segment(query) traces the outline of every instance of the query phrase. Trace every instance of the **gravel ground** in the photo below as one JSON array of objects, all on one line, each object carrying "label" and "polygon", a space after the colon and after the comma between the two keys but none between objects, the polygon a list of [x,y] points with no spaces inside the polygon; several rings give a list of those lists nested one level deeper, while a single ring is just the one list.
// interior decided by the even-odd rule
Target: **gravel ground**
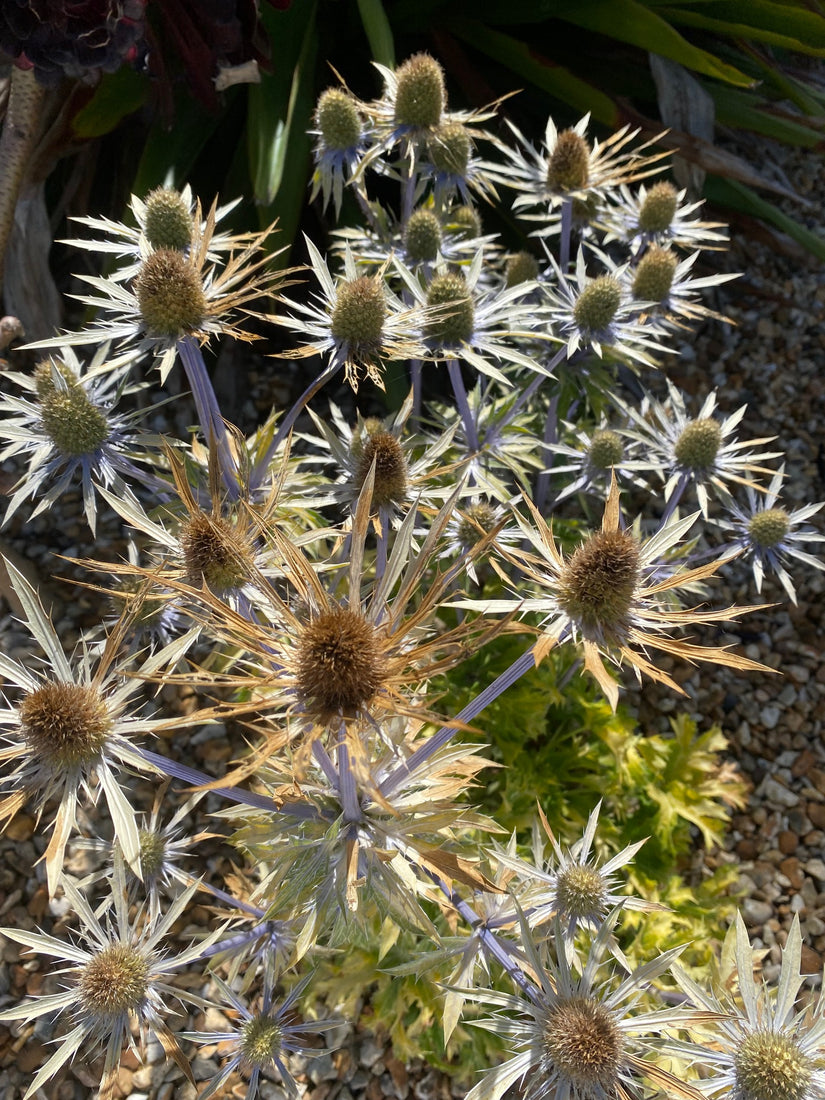
[{"label": "gravel ground", "polygon": [[[725,861],[739,867],[743,914],[756,944],[766,947],[765,974],[777,973],[781,948],[794,915],[799,913],[805,942],[803,968],[820,974],[825,960],[825,755],[821,735],[825,709],[825,661],[823,657],[823,574],[804,567],[795,573],[800,602],[790,606],[779,586],[768,579],[762,597],[778,605],[746,617],[726,639],[782,674],[774,677],[676,665],[670,671],[688,694],[685,701],[654,685],[626,696],[644,729],[667,729],[669,714],[686,709],[705,727],[716,722],[728,737],[730,757],[753,784],[747,809],[735,816],[723,850],[701,854],[709,870]],[[795,505],[825,498],[825,478],[821,426],[825,417],[825,277],[821,265],[798,255],[784,256],[767,244],[739,240],[719,263],[727,269],[745,271],[745,279],[717,289],[716,307],[735,319],[736,328],[709,323],[667,373],[688,393],[702,394],[716,386],[725,412],[747,402],[750,408],[741,430],[753,437],[776,434],[787,457],[786,500]],[[296,1059],[292,1067],[310,1100],[411,1100],[443,1100],[464,1095],[464,1087],[420,1063],[404,1065],[370,1029],[368,1012],[355,1030],[344,1027],[321,1038],[327,1049],[311,1061]],[[83,576],[73,559],[89,553],[86,528],[71,518],[57,525],[53,515],[11,525],[0,548],[26,560],[45,587],[59,632],[69,646],[97,617],[93,595],[71,591],[50,576]],[[0,924],[61,929],[60,903],[48,903],[42,866],[34,866],[45,845],[29,815],[20,814],[0,840]],[[49,1027],[41,1021],[8,1028],[0,1024],[0,1100],[20,1100],[32,1075],[48,1055]],[[196,1092],[156,1044],[150,1044],[145,1065],[127,1053],[114,1095],[131,1100],[194,1100]],[[46,968],[39,959],[21,958],[18,945],[0,939],[0,1004],[42,991]],[[817,158],[776,149],[771,157],[801,194],[815,198],[825,192],[825,171]],[[88,1100],[99,1077],[99,1066],[77,1062],[37,1094],[38,1100]],[[734,564],[726,568],[713,596],[716,605],[757,603],[750,573]],[[226,741],[210,735],[199,740],[190,763],[218,775],[231,751]],[[276,397],[265,371],[253,382],[258,401],[238,399],[239,412],[252,419]],[[19,656],[32,646],[8,613],[0,616],[0,639]],[[220,877],[229,867],[230,851],[216,841],[204,858],[210,874]],[[214,1074],[219,1055],[207,1046],[192,1063],[199,1082]],[[116,552],[122,545],[120,523],[104,516],[98,538]],[[228,1024],[216,1009],[189,1021],[189,1027],[219,1031]],[[261,1085],[262,1100],[286,1100],[283,1090],[274,1078]],[[209,922],[209,911],[201,907],[186,915],[190,930]],[[244,1097],[244,1088],[235,1081],[217,1095]],[[71,868],[78,875],[89,869],[81,852]],[[61,511],[68,517],[76,514],[68,497]],[[825,218],[810,225],[825,232]],[[55,566],[54,551],[65,556]]]},{"label": "gravel ground", "polygon": [[[749,656],[777,670],[779,676],[672,665],[673,675],[688,694],[687,702],[654,685],[635,695],[634,702],[642,728],[666,729],[668,714],[686,709],[703,727],[716,723],[729,739],[729,755],[753,785],[746,810],[734,817],[723,852],[705,854],[707,864],[735,863],[741,872],[742,910],[755,944],[769,949],[763,966],[767,977],[778,972],[781,948],[795,914],[799,915],[806,946],[802,964],[808,972],[821,974],[825,957],[825,749],[821,740],[825,712],[825,574],[804,565],[792,569],[799,605],[791,604],[777,580],[768,577],[759,598],[749,568],[736,562],[725,568],[713,590],[713,605],[774,603],[769,609],[744,616],[726,638]],[[732,250],[720,259],[725,270],[744,272],[744,278],[717,288],[715,307],[735,321],[735,327],[709,323],[682,351],[677,366],[667,372],[684,391],[703,396],[711,386],[718,389],[720,410],[728,413],[747,402],[748,410],[739,430],[740,439],[777,435],[776,448],[786,454],[786,479],[781,500],[790,508],[825,499],[825,447],[821,437],[825,414],[825,273],[821,264],[790,246],[786,256],[772,244],[745,239],[734,229]],[[785,209],[825,237],[825,221],[819,201],[825,182],[822,159],[760,141],[759,170],[773,164],[781,179],[818,205],[805,210],[786,202]],[[825,527],[822,513],[809,522],[821,533]],[[756,149],[738,150],[754,159]],[[806,548],[816,555],[816,543]]]}]

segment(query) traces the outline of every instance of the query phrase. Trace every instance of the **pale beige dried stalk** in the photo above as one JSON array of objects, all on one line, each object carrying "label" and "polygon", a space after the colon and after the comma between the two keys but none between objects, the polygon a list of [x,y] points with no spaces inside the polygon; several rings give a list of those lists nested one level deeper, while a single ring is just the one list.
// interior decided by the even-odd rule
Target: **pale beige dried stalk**
[{"label": "pale beige dried stalk", "polygon": [[33,71],[12,67],[8,105],[0,141],[0,288],[2,288],[3,266],[7,242],[12,228],[16,204],[22,181],[37,137],[45,89],[36,82]]}]

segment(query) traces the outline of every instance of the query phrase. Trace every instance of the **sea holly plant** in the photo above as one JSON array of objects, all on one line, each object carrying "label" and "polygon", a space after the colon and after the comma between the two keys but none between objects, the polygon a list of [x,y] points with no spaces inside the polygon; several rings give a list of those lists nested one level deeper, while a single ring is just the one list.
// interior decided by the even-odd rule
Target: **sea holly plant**
[{"label": "sea holly plant", "polygon": [[[704,251],[724,244],[724,233],[666,179],[662,153],[629,129],[596,139],[586,118],[567,131],[549,120],[542,145],[493,124],[497,108],[453,111],[439,61],[420,53],[393,70],[378,66],[382,95],[366,103],[338,85],[323,91],[314,116],[316,202],[351,219],[326,241],[307,239],[304,270],[276,273],[264,234],[224,232],[234,205],[202,207],[187,187],[132,197],[127,223],[84,216],[78,246],[107,260],[109,275],[85,275],[90,324],[40,343],[34,367],[5,373],[0,438],[19,475],[5,522],[68,506],[62,491],[77,483],[91,536],[101,515],[123,526],[128,549],[117,561],[88,552],[89,589],[107,601],[100,623],[68,654],[34,586],[10,565],[11,584],[41,658],[0,657],[6,696],[0,716],[0,820],[29,807],[36,817],[47,891],[68,914],[69,935],[6,928],[5,937],[57,966],[31,1001],[3,994],[0,1021],[51,1020],[55,1047],[28,1085],[26,1096],[102,1050],[100,1097],[112,1096],[121,1055],[155,1035],[189,1081],[192,1044],[215,1044],[223,1057],[203,1097],[238,1083],[252,1100],[266,1074],[300,1097],[293,1054],[309,1055],[336,1024],[335,964],[357,943],[376,1009],[394,1005],[393,1038],[471,1075],[472,1100],[495,1100],[517,1082],[535,1100],[738,1093],[753,1100],[780,1096],[771,1058],[784,1057],[788,1096],[818,1096],[823,1030],[796,1017],[798,930],[792,933],[775,1003],[754,993],[745,932],[736,930],[744,1015],[674,965],[683,948],[671,942],[639,960],[640,926],[668,912],[649,876],[630,877],[644,840],[621,835],[630,784],[599,783],[585,772],[629,737],[620,702],[628,671],[680,692],[672,661],[702,662],[761,676],[764,666],[692,632],[755,610],[713,602],[719,568],[752,568],[757,591],[775,574],[792,599],[795,566],[823,568],[810,520],[820,506],[783,507],[781,451],[747,435],[747,409],[722,414],[723,394],[688,399],[669,376],[686,329],[712,314],[701,294],[727,276],[692,274]],[[506,741],[542,745],[571,718],[602,752],[558,748],[576,818],[540,803],[532,832],[477,796],[481,772],[499,762],[481,741],[486,709],[499,721],[513,699]],[[247,433],[224,420],[204,354],[223,336],[254,340],[270,329],[296,364],[301,393]],[[669,838],[695,827],[711,843],[742,792],[733,781],[709,783],[719,747],[677,725],[673,737],[701,791],[638,792],[667,806]],[[191,436],[156,433],[163,410],[136,401],[147,384],[164,386],[180,363],[191,392]],[[215,729],[231,729],[236,758],[201,771],[188,750]],[[236,848],[235,864],[222,880],[206,873],[199,847],[219,834]],[[228,1029],[173,1028],[174,1005],[222,1008]],[[491,202],[510,208],[521,235],[514,252],[483,225]],[[198,897],[215,917],[183,947],[176,929]],[[488,1033],[509,1051],[500,1064],[484,1053]],[[82,880],[72,874],[74,852],[95,863]],[[657,837],[661,868],[677,846]],[[184,691],[196,705],[172,711],[170,700]]]}]

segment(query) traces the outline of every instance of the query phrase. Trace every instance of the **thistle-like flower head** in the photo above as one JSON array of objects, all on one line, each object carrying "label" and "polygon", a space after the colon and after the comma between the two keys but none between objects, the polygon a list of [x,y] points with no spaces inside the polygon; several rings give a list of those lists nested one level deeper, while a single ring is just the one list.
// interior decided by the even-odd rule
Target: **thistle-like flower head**
[{"label": "thistle-like flower head", "polygon": [[[825,1094],[825,1071],[822,1067],[825,1050],[825,1018],[822,992],[806,1010],[797,1010],[796,999],[804,980],[800,970],[802,939],[798,916],[794,917],[782,954],[781,969],[775,986],[755,977],[755,958],[743,918],[739,914],[723,949],[723,991],[720,996],[701,987],[679,968],[673,968],[678,982],[695,1008],[705,1012],[705,1019],[692,1034],[690,1043],[680,1043],[678,1052],[703,1069],[702,1078],[697,1084],[704,1095],[715,1097],[731,1095],[747,1100],[816,1100]],[[731,993],[734,977],[738,985],[738,996]]]},{"label": "thistle-like flower head", "polygon": [[64,962],[62,991],[28,1000],[0,1012],[0,1021],[29,1020],[54,1012],[67,1016],[74,1026],[59,1038],[57,1049],[35,1075],[25,1095],[25,1100],[34,1095],[80,1052],[84,1062],[91,1062],[101,1046],[106,1048],[100,1088],[101,1100],[111,1100],[123,1050],[138,1051],[131,1031],[135,1025],[143,1050],[150,1032],[161,1041],[167,1054],[194,1084],[190,1065],[166,1022],[169,998],[198,1003],[200,999],[168,983],[174,971],[189,964],[219,936],[219,930],[177,953],[166,947],[172,927],[188,907],[198,887],[195,883],[183,891],[165,913],[146,914],[140,906],[132,917],[129,912],[123,862],[116,859],[111,884],[113,913],[103,920],[73,883],[63,877],[60,884],[66,900],[80,921],[78,943],[65,942],[44,934],[4,928],[3,936],[30,949]]},{"label": "thistle-like flower head", "polygon": [[715,610],[682,608],[675,598],[679,588],[689,591],[696,582],[713,575],[723,562],[719,559],[694,568],[680,568],[670,554],[698,518],[698,513],[666,522],[651,538],[643,539],[621,525],[618,488],[614,478],[605,508],[601,529],[586,537],[571,555],[562,555],[552,532],[533,504],[526,501],[534,524],[519,520],[533,552],[506,552],[543,594],[531,598],[520,591],[518,602],[465,600],[458,604],[478,610],[538,612],[544,615],[542,636],[534,649],[538,661],[555,645],[570,638],[583,648],[585,669],[594,675],[615,709],[619,690],[604,666],[605,657],[617,665],[630,664],[640,680],[643,674],[681,691],[672,677],[656,666],[650,654],[655,650],[691,660],[705,660],[741,669],[765,668],[722,647],[705,646],[670,636],[679,626],[724,620],[754,608]]}]

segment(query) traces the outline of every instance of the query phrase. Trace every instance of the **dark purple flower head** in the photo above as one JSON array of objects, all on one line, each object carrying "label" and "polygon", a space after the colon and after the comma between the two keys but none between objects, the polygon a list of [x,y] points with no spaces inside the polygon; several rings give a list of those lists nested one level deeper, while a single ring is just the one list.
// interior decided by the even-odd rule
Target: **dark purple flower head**
[{"label": "dark purple flower head", "polygon": [[92,83],[104,72],[113,72],[122,66],[136,61],[144,54],[144,20],[146,0],[8,0],[0,6],[0,50],[8,54],[19,68],[33,69],[39,83],[53,87],[66,77]]}]

